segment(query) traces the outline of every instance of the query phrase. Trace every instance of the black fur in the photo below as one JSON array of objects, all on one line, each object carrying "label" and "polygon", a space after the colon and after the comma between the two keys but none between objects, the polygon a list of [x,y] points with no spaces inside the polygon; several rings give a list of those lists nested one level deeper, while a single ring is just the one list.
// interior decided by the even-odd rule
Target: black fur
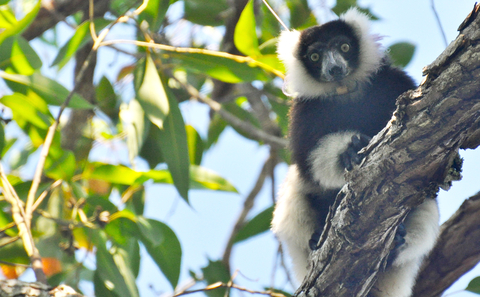
[{"label": "black fur", "polygon": [[358,132],[372,137],[385,127],[395,108],[395,99],[404,92],[415,87],[414,81],[403,71],[390,65],[385,59],[383,64],[378,71],[371,76],[370,82],[362,86],[352,94],[338,95],[327,95],[306,99],[301,97],[295,98],[290,113],[290,146],[292,153],[292,161],[298,165],[301,176],[307,180],[312,181],[311,168],[308,159],[312,151],[316,146],[320,138],[328,134],[349,130]]},{"label": "black fur", "polygon": [[[317,63],[310,60],[309,55],[314,52],[319,53],[321,57],[327,51],[337,50],[343,57],[348,62],[349,66],[353,69],[357,68],[359,63],[359,41],[354,32],[352,27],[341,20],[337,20],[325,24],[321,26],[317,26],[311,27],[303,31],[300,40],[297,55],[297,59],[301,61],[311,76],[315,79],[320,81],[320,74],[322,63],[322,58]],[[349,52],[343,52],[340,47],[345,43],[349,44],[350,48]]]}]

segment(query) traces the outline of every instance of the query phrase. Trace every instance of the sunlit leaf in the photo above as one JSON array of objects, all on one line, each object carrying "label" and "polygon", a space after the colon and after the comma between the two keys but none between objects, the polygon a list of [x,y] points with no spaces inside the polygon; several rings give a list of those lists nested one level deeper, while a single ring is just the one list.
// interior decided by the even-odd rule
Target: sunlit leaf
[{"label": "sunlit leaf", "polygon": [[269,230],[271,225],[271,223],[273,216],[273,211],[274,207],[272,206],[263,211],[249,221],[240,229],[235,238],[234,241],[236,243],[240,242],[260,234]]},{"label": "sunlit leaf", "polygon": [[208,169],[198,166],[190,165],[190,172],[191,180],[190,185],[192,189],[207,189],[214,190],[231,192],[238,193],[235,187],[228,181],[214,172]]},{"label": "sunlit leaf", "polygon": [[53,179],[59,179],[68,180],[72,178],[75,172],[76,166],[76,161],[73,152],[69,151],[62,151],[61,155],[55,156],[51,154],[47,157],[45,165],[45,175]]},{"label": "sunlit leaf", "polygon": [[256,80],[260,80],[264,81],[269,79],[265,72],[262,68],[252,66],[247,63],[243,63],[224,57],[210,56],[212,55],[193,53],[169,53],[167,56],[171,57],[178,61],[184,67],[193,72],[206,74],[216,79],[226,82],[231,83],[248,82]]},{"label": "sunlit leaf", "polygon": [[182,253],[180,244],[174,232],[164,223],[151,219],[140,218],[137,223],[138,226],[141,232],[142,241],[149,254],[164,274],[172,286],[172,288],[175,288],[179,279]]},{"label": "sunlit leaf", "polygon": [[189,125],[186,125],[185,127],[187,135],[188,147],[189,156],[190,164],[199,165],[200,165],[202,159],[204,148],[203,140],[193,126]]},{"label": "sunlit leaf", "polygon": [[258,41],[256,31],[256,27],[254,9],[254,0],[249,0],[247,4],[242,12],[235,28],[234,37],[234,41],[235,45],[239,51],[248,56],[256,57],[261,55],[258,46]]},{"label": "sunlit leaf", "polygon": [[[63,68],[69,60],[73,57],[77,50],[92,40],[90,32],[90,22],[91,21],[87,20],[76,28],[74,35],[61,47],[57,55],[51,65],[52,66],[58,65],[59,69]],[[111,22],[101,18],[99,19],[95,19],[94,22],[97,33],[108,25]]]},{"label": "sunlit leaf", "polygon": [[[57,82],[36,72],[31,76],[27,76],[5,73],[7,72],[0,71],[0,77],[4,79],[8,82],[10,82],[9,86],[15,91],[21,92],[25,89],[18,86],[28,87],[37,94],[50,105],[55,105],[60,106],[65,100],[69,94],[71,92]],[[72,108],[87,109],[93,108],[94,107],[78,94],[74,94],[69,103],[68,107]]]},{"label": "sunlit leaf", "polygon": [[16,73],[24,75],[31,75],[35,70],[40,68],[42,64],[41,60],[33,49],[27,41],[23,37],[19,36],[13,36],[6,39],[0,46],[0,69],[6,69],[11,67]]},{"label": "sunlit leaf", "polygon": [[153,32],[157,32],[161,26],[163,22],[168,8],[170,4],[170,0],[149,0],[146,7],[139,16],[140,21],[146,20],[149,25],[149,29]]},{"label": "sunlit leaf", "polygon": [[390,46],[387,50],[388,51],[393,63],[395,66],[404,67],[410,62],[412,58],[415,51],[415,45],[412,44],[407,42],[399,42],[401,43],[396,43]]},{"label": "sunlit leaf", "polygon": [[120,108],[120,116],[124,125],[124,129],[127,135],[127,145],[129,156],[130,162],[134,164],[134,158],[137,157],[142,147],[146,137],[150,123],[146,119],[145,113],[142,107],[138,101],[133,99],[127,104],[123,103]]},{"label": "sunlit leaf", "polygon": [[0,9],[0,28],[6,28],[4,29],[10,28],[16,25],[17,23],[17,19],[16,21],[15,15],[12,10],[10,6],[5,6]]},{"label": "sunlit leaf", "polygon": [[184,0],[184,18],[189,21],[198,24],[206,26],[219,26],[224,24],[224,16],[222,16],[222,13],[229,8],[226,0],[218,0],[214,1],[210,0]]},{"label": "sunlit leaf", "polygon": [[147,54],[144,67],[144,72],[138,72],[136,80],[139,86],[137,90],[137,99],[150,121],[161,129],[163,129],[164,121],[170,111],[169,101],[160,77],[158,73],[154,62],[150,54]]},{"label": "sunlit leaf", "polygon": [[[19,93],[15,93],[11,95],[6,95],[0,98],[0,102],[11,109],[13,114],[13,118],[17,120],[21,119],[34,125],[42,129],[47,129],[53,122],[53,118],[48,110],[48,109],[43,108],[47,107],[45,103],[40,100],[38,100],[34,97],[28,97]],[[43,102],[44,107],[42,105]]]},{"label": "sunlit leaf", "polygon": [[131,185],[135,183],[143,174],[134,170],[122,165],[115,165],[96,163],[90,163],[87,167],[83,174],[83,179],[95,179],[102,180],[117,184]]},{"label": "sunlit leaf", "polygon": [[[6,29],[2,31],[0,31],[0,45],[7,38],[14,35],[21,33],[23,30],[27,28],[34,19],[40,9],[42,1],[41,0],[37,0],[37,3],[33,6],[32,6],[30,11],[25,14],[24,18],[15,23],[11,22],[9,27],[5,27]],[[3,14],[3,10],[0,10],[1,14]]]}]

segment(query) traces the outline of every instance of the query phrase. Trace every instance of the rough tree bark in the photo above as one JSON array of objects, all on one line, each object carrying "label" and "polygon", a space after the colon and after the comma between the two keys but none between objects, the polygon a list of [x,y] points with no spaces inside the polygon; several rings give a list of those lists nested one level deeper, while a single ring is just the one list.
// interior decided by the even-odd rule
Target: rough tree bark
[{"label": "rough tree bark", "polygon": [[[447,176],[459,148],[466,146],[475,147],[479,142],[472,144],[472,136],[477,135],[480,126],[480,18],[477,7],[460,27],[460,34],[432,64],[424,70],[426,78],[417,90],[408,92],[398,98],[396,111],[388,126],[376,136],[365,150],[367,156],[360,166],[347,174],[347,184],[339,194],[319,243],[320,248],[312,254],[309,272],[297,292],[297,296],[366,296],[376,280],[376,273],[384,267],[398,225],[413,207],[422,203],[426,196],[434,195]],[[433,294],[435,283],[431,283],[421,296],[438,296]],[[456,233],[445,227],[441,237],[452,238]],[[428,268],[437,269],[431,262],[423,273],[429,274]],[[465,261],[475,261],[479,255],[471,256]],[[452,249],[462,251],[461,245]]]}]

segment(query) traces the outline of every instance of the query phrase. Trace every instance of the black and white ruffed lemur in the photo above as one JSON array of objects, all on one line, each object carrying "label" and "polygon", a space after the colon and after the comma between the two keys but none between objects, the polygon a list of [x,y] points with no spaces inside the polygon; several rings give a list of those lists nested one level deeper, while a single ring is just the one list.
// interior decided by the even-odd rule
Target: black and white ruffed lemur
[{"label": "black and white ruffed lemur", "polygon": [[[307,262],[311,251],[310,240],[323,229],[328,212],[338,192],[345,184],[344,173],[360,163],[363,158],[357,151],[366,146],[371,138],[386,126],[394,111],[396,98],[405,91],[415,88],[415,83],[403,70],[393,67],[378,43],[378,37],[369,33],[369,17],[352,8],[336,20],[301,31],[285,31],[280,34],[277,53],[287,68],[286,83],[294,98],[290,113],[289,143],[292,154],[292,163],[280,191],[272,223],[272,230],[285,245],[291,257],[297,278],[300,282],[307,273]],[[424,203],[412,210],[397,233],[401,235],[401,243],[396,247],[395,257],[388,262],[385,271],[379,273],[378,279],[370,294],[376,297],[406,297],[410,296],[420,264],[425,255],[433,248],[439,229],[438,205],[435,199],[427,199]]]}]

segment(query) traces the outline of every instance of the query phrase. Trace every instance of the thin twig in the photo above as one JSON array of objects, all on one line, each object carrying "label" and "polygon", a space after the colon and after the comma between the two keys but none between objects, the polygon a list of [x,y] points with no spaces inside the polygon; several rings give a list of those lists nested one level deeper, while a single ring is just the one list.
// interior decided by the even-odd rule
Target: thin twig
[{"label": "thin twig", "polygon": [[289,31],[289,29],[285,24],[280,18],[278,15],[268,3],[266,0],[263,0],[263,2],[269,10],[274,16],[277,20],[282,26],[285,30]]},{"label": "thin twig", "polygon": [[15,242],[16,241],[22,238],[19,237],[21,236],[13,236],[15,237],[11,237],[7,239],[2,240],[2,242],[0,242],[0,248],[1,248]]},{"label": "thin twig", "polygon": [[431,0],[431,7],[438,25],[443,38],[443,40],[446,48],[448,45],[448,44],[445,32],[441,23],[439,16],[435,7],[435,5],[434,0]]},{"label": "thin twig", "polygon": [[222,261],[227,268],[229,268],[230,257],[234,242],[235,238],[240,230],[244,226],[246,218],[252,208],[253,208],[255,199],[262,188],[266,178],[269,174],[270,170],[274,165],[275,159],[270,156],[264,164],[255,184],[253,188],[249,194],[245,199],[243,208],[240,214],[237,219],[229,238],[222,259]]},{"label": "thin twig", "polygon": [[122,43],[129,44],[133,44],[139,46],[179,53],[190,53],[201,54],[225,58],[241,63],[246,63],[250,65],[259,67],[283,79],[285,78],[285,75],[280,71],[266,64],[247,56],[243,56],[231,54],[224,52],[214,51],[205,49],[195,48],[190,48],[178,47],[167,45],[148,42],[139,41],[133,40],[121,40],[116,40],[102,41],[98,46],[109,46],[109,45]]},{"label": "thin twig", "polygon": [[192,97],[197,99],[206,104],[213,110],[216,112],[233,127],[241,130],[247,134],[254,139],[262,141],[268,144],[273,147],[278,148],[285,148],[287,145],[287,140],[270,134],[256,127],[251,124],[240,119],[223,108],[221,104],[202,94],[194,87],[188,84],[182,82],[178,80],[176,80]]},{"label": "thin twig", "polygon": [[23,207],[23,203],[18,196],[15,190],[9,181],[3,169],[1,162],[0,163],[0,177],[3,187],[5,197],[12,207],[12,217],[19,231],[19,235],[22,239],[25,250],[30,259],[35,275],[37,281],[44,284],[47,284],[47,279],[43,270],[43,266],[39,252],[35,245],[29,223],[27,223],[27,216]]},{"label": "thin twig", "polygon": [[32,207],[32,211],[35,211],[42,202],[49,192],[53,189],[57,187],[62,184],[63,180],[59,179],[61,180],[57,180],[53,183],[46,189],[42,192],[35,202]]},{"label": "thin twig", "polygon": [[176,297],[184,295],[196,293],[201,292],[205,292],[210,291],[221,288],[232,288],[240,291],[247,292],[253,294],[258,294],[270,296],[275,297],[285,297],[285,295],[268,290],[266,291],[256,291],[241,287],[233,283],[223,284],[225,283],[218,282],[204,288],[195,290],[187,291],[182,292],[174,295],[171,297]]}]

